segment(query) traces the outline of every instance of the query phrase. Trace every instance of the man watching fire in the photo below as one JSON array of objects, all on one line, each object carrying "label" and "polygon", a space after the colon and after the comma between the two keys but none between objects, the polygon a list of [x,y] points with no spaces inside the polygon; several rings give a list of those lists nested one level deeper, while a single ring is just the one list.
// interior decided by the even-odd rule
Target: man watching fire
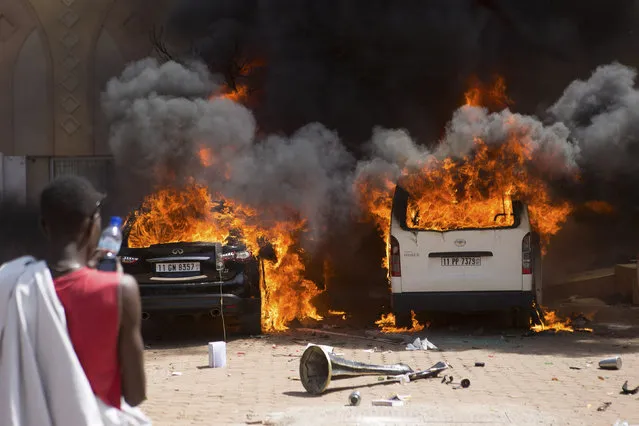
[{"label": "man watching fire", "polygon": [[144,401],[146,388],[143,360],[143,343],[141,333],[141,306],[138,285],[133,277],[117,272],[104,272],[93,269],[95,253],[101,229],[100,209],[104,196],[96,191],[89,181],[80,177],[70,176],[57,179],[44,189],[41,195],[42,224],[49,241],[47,263],[53,277],[57,295],[64,308],[70,340],[95,395],[108,405],[120,409],[122,397],[131,406],[136,406]]}]

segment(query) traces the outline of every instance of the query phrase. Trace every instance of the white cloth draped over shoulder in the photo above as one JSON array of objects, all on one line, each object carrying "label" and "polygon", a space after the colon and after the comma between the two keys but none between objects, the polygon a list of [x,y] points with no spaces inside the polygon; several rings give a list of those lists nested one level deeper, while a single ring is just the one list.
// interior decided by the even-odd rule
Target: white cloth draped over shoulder
[{"label": "white cloth draped over shoulder", "polygon": [[67,331],[64,310],[57,297],[51,275],[45,263],[29,257],[22,257],[0,266],[0,425],[11,426],[85,425],[90,426],[135,426],[152,424],[139,409],[129,407],[123,400],[122,410],[107,406],[95,397],[74,350]]}]

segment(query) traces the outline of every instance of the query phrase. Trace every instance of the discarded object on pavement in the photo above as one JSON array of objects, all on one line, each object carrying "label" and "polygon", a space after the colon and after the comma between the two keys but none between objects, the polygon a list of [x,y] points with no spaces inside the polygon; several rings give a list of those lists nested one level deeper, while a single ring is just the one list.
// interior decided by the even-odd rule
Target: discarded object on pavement
[{"label": "discarded object on pavement", "polygon": [[604,359],[599,362],[599,367],[602,369],[610,369],[615,370],[620,369],[622,365],[622,361],[620,356],[617,356],[613,357]]},{"label": "discarded object on pavement", "polygon": [[409,351],[418,350],[438,350],[438,348],[426,338],[421,339],[418,337],[411,343],[410,343],[406,346],[406,350],[411,350]]},{"label": "discarded object on pavement", "polygon": [[635,387],[636,388],[630,389],[628,387],[628,381],[625,381],[623,385],[622,386],[622,391],[621,393],[626,395],[631,394],[633,395],[638,393],[639,391],[639,386]]},{"label": "discarded object on pavement", "polygon": [[182,373],[180,372],[175,372],[175,371],[170,374],[173,376],[182,376]]},{"label": "discarded object on pavement", "polygon": [[349,399],[349,404],[352,406],[357,406],[360,404],[361,400],[361,396],[359,391],[354,391],[350,394]]},{"label": "discarded object on pavement", "polygon": [[450,384],[454,381],[453,376],[449,376],[445,375],[442,380],[441,383],[446,384]]},{"label": "discarded object on pavement", "polygon": [[440,361],[428,369],[415,372],[408,373],[408,378],[412,381],[419,379],[437,377],[439,373],[451,367],[446,362]]},{"label": "discarded object on pavement", "polygon": [[461,382],[461,387],[464,388],[468,388],[470,385],[470,380],[468,379],[463,379]]},{"label": "discarded object on pavement", "polygon": [[579,370],[583,369],[580,367],[572,366],[568,367],[573,370]]},{"label": "discarded object on pavement", "polygon": [[607,410],[610,406],[613,403],[611,402],[604,402],[602,405],[597,408],[597,412],[598,411],[602,412]]},{"label": "discarded object on pavement", "polygon": [[410,395],[399,395],[397,394],[387,399],[373,400],[371,405],[378,406],[403,406],[406,400],[410,399]]},{"label": "discarded object on pavement", "polygon": [[356,376],[369,375],[378,375],[383,374],[397,376],[413,372],[412,368],[404,364],[382,365],[373,365],[344,359],[331,352],[327,352],[319,346],[314,345],[308,347],[304,352],[300,360],[299,372],[302,383],[307,392],[316,395],[323,393],[330,383],[332,379],[339,379]]},{"label": "discarded object on pavement", "polygon": [[226,366],[226,342],[222,341],[215,342],[208,342],[209,368],[221,368]]},{"label": "discarded object on pavement", "polygon": [[484,367],[485,365],[485,363],[483,362],[475,362],[475,367]]}]

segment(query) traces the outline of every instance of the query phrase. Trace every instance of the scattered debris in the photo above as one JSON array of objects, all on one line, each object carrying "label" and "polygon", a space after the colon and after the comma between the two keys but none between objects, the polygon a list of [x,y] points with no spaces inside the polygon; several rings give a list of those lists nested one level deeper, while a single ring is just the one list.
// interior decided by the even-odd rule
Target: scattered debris
[{"label": "scattered debris", "polygon": [[406,350],[438,350],[437,346],[433,344],[426,338],[421,339],[418,337],[411,343],[410,343],[406,346]]},{"label": "scattered debris", "polygon": [[603,376],[598,376],[598,379],[602,381],[604,381],[605,380]]},{"label": "scattered debris", "polygon": [[370,349],[363,350],[363,352],[370,353],[385,353],[383,354],[393,353],[393,351],[391,350],[387,350],[379,349],[376,347],[374,347]]},{"label": "scattered debris", "polygon": [[374,400],[372,401],[372,405],[377,406],[393,406],[391,407],[399,406],[403,406],[405,401],[409,400],[411,395],[400,395],[396,394],[388,399]]},{"label": "scattered debris", "polygon": [[628,381],[625,381],[623,385],[622,386],[622,390],[621,394],[628,395],[633,395],[638,393],[639,391],[639,386],[635,387],[636,388],[630,389],[628,387]]},{"label": "scattered debris", "polygon": [[605,411],[611,406],[612,402],[604,402],[602,405],[597,408],[597,412],[598,411],[602,412]]},{"label": "scattered debris", "polygon": [[171,376],[182,376],[183,373],[181,372],[175,372],[175,371],[171,373]]},{"label": "scattered debris", "polygon": [[240,355],[245,355],[246,353],[242,351],[241,351],[237,352],[238,357]]},{"label": "scattered debris", "polygon": [[[470,385],[470,380],[468,379],[462,379],[460,383],[458,383],[458,386],[453,387],[453,389],[468,388]],[[446,384],[448,385],[453,384],[453,376],[444,376],[444,377],[441,382],[442,384]]]},{"label": "scattered debris", "polygon": [[483,362],[475,362],[475,367],[485,367],[485,363]]},{"label": "scattered debris", "polygon": [[580,367],[572,366],[568,367],[573,370],[579,370],[583,369]]},{"label": "scattered debris", "polygon": [[622,365],[622,361],[620,356],[616,356],[608,358],[599,361],[599,367],[602,369],[607,369],[616,370],[620,369]]},{"label": "scattered debris", "polygon": [[333,378],[342,378],[365,375],[374,375],[385,374],[393,376],[397,376],[409,373],[414,374],[412,368],[407,365],[401,363],[390,365],[373,365],[345,359],[338,357],[334,352],[329,352],[320,346],[314,345],[310,345],[304,352],[300,360],[299,372],[303,387],[310,393],[314,395],[319,395],[325,391]]},{"label": "scattered debris", "polygon": [[360,404],[361,400],[361,396],[359,391],[353,391],[349,396],[349,404],[352,406],[357,406]]},{"label": "scattered debris", "polygon": [[558,381],[560,380],[556,377],[554,377],[553,376],[552,381]]}]

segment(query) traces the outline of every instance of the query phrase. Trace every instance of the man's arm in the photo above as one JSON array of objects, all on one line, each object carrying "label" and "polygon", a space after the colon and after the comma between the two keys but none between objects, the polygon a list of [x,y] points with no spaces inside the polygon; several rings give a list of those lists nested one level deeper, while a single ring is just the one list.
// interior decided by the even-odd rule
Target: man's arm
[{"label": "man's arm", "polygon": [[121,367],[122,391],[125,401],[131,406],[137,406],[146,399],[146,386],[143,355],[144,347],[141,331],[141,304],[138,285],[135,279],[129,275],[122,275],[120,279],[121,307],[121,314],[119,336],[119,359]]}]

